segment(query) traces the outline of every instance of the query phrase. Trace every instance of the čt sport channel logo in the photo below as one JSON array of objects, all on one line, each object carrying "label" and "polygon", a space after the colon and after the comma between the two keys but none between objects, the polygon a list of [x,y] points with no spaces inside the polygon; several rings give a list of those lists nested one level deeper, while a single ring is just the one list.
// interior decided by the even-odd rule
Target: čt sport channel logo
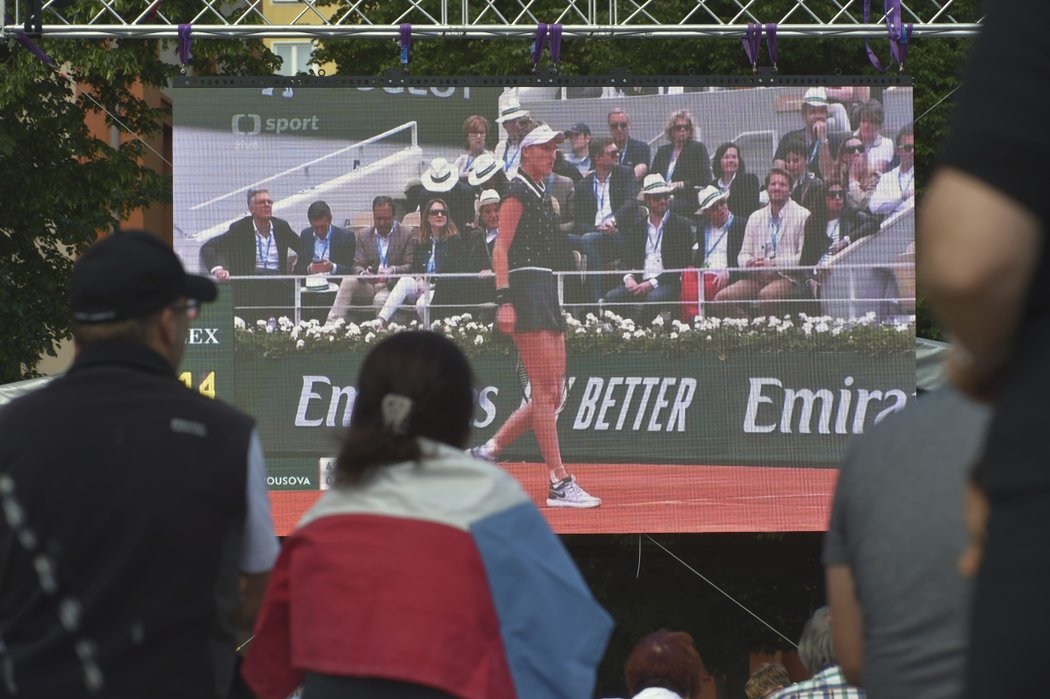
[{"label": "\u010dt sport channel logo", "polygon": [[231,123],[232,133],[237,136],[254,136],[264,133],[271,133],[277,135],[284,133],[293,133],[320,130],[318,115],[299,117],[269,117],[265,118],[258,114],[237,113],[232,116]]}]

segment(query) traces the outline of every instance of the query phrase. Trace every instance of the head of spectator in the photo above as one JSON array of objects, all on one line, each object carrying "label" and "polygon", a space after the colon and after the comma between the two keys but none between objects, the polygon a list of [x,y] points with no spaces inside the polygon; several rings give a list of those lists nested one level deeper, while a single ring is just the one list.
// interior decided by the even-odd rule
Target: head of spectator
[{"label": "head of spectator", "polygon": [[738,173],[742,175],[746,173],[746,166],[739,149],[736,145],[730,142],[722,143],[716,150],[712,163],[712,170],[715,177],[726,184],[730,183]]},{"label": "head of spectator", "polygon": [[825,193],[825,199],[824,203],[826,215],[829,221],[840,217],[844,208],[846,195],[846,186],[836,178],[828,181]]},{"label": "head of spectator", "polygon": [[871,145],[879,140],[884,119],[884,112],[881,103],[876,100],[870,100],[860,105],[857,114],[858,129],[857,133],[865,145]]},{"label": "head of spectator", "polygon": [[914,166],[914,156],[915,144],[913,128],[909,125],[901,128],[895,139],[896,150],[900,163],[900,170],[903,172],[909,172]]},{"label": "head of spectator", "polygon": [[476,158],[469,169],[467,179],[470,185],[478,188],[493,189],[504,194],[509,183],[500,161],[493,154],[485,153]]},{"label": "head of spectator", "polygon": [[154,235],[141,231],[121,231],[97,242],[76,261],[71,278],[69,296],[73,320],[72,330],[77,351],[102,342],[119,341],[149,347],[166,359],[173,367],[177,367],[182,358],[190,321],[198,316],[200,303],[214,301],[217,296],[217,288],[210,279],[185,273],[181,262],[170,246]]},{"label": "head of spectator", "polygon": [[535,182],[542,182],[553,169],[558,145],[563,142],[565,137],[563,133],[552,129],[545,123],[530,120],[527,124],[523,125],[521,145],[521,169]]},{"label": "head of spectator", "polygon": [[790,685],[791,681],[785,666],[778,663],[763,663],[751,674],[744,688],[747,699],[763,699],[771,695],[778,690]]},{"label": "head of spectator", "polygon": [[596,138],[591,141],[590,148],[590,152],[592,163],[598,179],[604,180],[610,171],[614,169],[619,162],[620,154],[620,147],[610,138]]},{"label": "head of spectator", "polygon": [[309,206],[307,213],[307,217],[310,225],[314,233],[318,238],[323,240],[327,235],[331,227],[332,221],[332,213],[328,204],[323,201],[316,201]]},{"label": "head of spectator", "polygon": [[372,203],[373,223],[376,232],[385,238],[391,232],[394,221],[394,201],[388,196],[381,195],[374,198]]},{"label": "head of spectator", "polygon": [[508,134],[508,139],[513,143],[517,143],[520,139],[521,135],[521,127],[524,121],[529,119],[530,114],[527,110],[523,109],[518,100],[512,97],[508,99],[505,105],[496,121],[501,124]]},{"label": "head of spectator", "polygon": [[767,175],[765,183],[770,205],[774,213],[778,213],[787,202],[790,197],[791,189],[791,176],[785,169],[779,168],[772,168]]},{"label": "head of spectator", "polygon": [[699,207],[695,213],[703,220],[705,226],[720,228],[724,226],[729,219],[730,213],[728,206],[728,193],[723,193],[717,186],[709,185],[698,193]]},{"label": "head of spectator", "polygon": [[800,138],[792,137],[787,139],[784,148],[784,169],[788,172],[791,177],[792,185],[797,184],[807,172],[807,163],[806,158],[808,149],[803,141]]},{"label": "head of spectator", "polygon": [[645,176],[638,198],[643,200],[651,218],[662,218],[668,210],[670,205],[670,199],[673,189],[664,179],[661,174],[655,173]]},{"label": "head of spectator", "polygon": [[422,184],[426,190],[430,192],[441,193],[447,192],[454,188],[458,180],[457,174],[455,168],[445,158],[439,157],[433,159],[429,167],[424,172],[421,177]]},{"label": "head of spectator", "polygon": [[681,699],[699,699],[702,684],[703,666],[689,634],[685,632],[673,632],[662,629],[638,641],[627,660],[625,672],[628,691],[632,698],[647,688],[662,688],[668,690]]},{"label": "head of spectator", "polygon": [[801,106],[801,110],[804,123],[809,132],[814,133],[816,124],[821,122],[826,125],[828,120],[828,114],[829,100],[825,88],[821,87],[811,87],[805,92]]},{"label": "head of spectator", "polygon": [[592,139],[591,131],[588,125],[583,122],[578,122],[565,131],[565,135],[570,141],[573,153],[580,158],[586,158],[589,154],[589,145]]},{"label": "head of spectator", "polygon": [[607,115],[607,123],[611,139],[621,150],[629,138],[631,124],[630,119],[626,111],[622,108],[615,108]]},{"label": "head of spectator", "polygon": [[447,204],[443,199],[436,198],[426,202],[421,211],[421,223],[419,229],[419,239],[423,241],[439,241],[451,236],[457,235],[458,231],[454,223],[451,219],[449,208]]},{"label": "head of spectator", "polygon": [[692,114],[687,110],[677,110],[671,114],[665,129],[665,137],[679,149],[688,141],[694,139],[694,120]]},{"label": "head of spectator", "polygon": [[478,115],[471,115],[464,121],[463,128],[465,143],[465,150],[470,154],[474,156],[480,155],[486,148],[488,135],[490,128],[490,123],[484,116]]},{"label": "head of spectator", "polygon": [[815,611],[804,627],[799,641],[798,652],[801,662],[811,674],[816,674],[828,666],[836,664],[831,626],[830,607],[822,606]]},{"label": "head of spectator", "polygon": [[836,171],[840,179],[847,180],[862,181],[868,170],[868,162],[865,153],[865,146],[860,137],[852,135],[845,139],[839,148],[836,160]]},{"label": "head of spectator", "polygon": [[350,425],[337,461],[337,479],[350,484],[360,482],[376,469],[404,461],[418,461],[422,454],[421,437],[462,449],[467,443],[474,411],[471,368],[463,353],[448,339],[436,333],[421,331],[407,331],[394,334],[377,345],[366,357],[361,365]]},{"label": "head of spectator", "polygon": [[479,225],[483,230],[488,231],[498,228],[499,222],[499,214],[501,206],[501,197],[499,193],[494,190],[489,189],[482,192],[478,200],[478,221]]},{"label": "head of spectator", "polygon": [[254,189],[247,192],[247,203],[249,211],[257,227],[263,232],[268,233],[269,229],[268,223],[272,217],[272,213],[273,201],[267,189]]}]

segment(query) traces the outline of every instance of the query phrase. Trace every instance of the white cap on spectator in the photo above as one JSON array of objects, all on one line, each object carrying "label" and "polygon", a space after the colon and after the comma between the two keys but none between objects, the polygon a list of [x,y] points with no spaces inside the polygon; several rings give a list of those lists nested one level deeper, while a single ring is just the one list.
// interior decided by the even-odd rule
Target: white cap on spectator
[{"label": "white cap on spectator", "polygon": [[458,180],[455,170],[447,160],[441,157],[432,159],[430,167],[423,174],[421,179],[424,186],[427,190],[434,192],[448,192],[454,187]]},{"label": "white cap on spectator", "polygon": [[478,205],[479,209],[484,206],[492,204],[498,204],[502,200],[499,194],[496,190],[490,189],[486,189],[481,194],[478,201]]},{"label": "white cap on spectator", "polygon": [[518,99],[512,97],[507,100],[505,107],[501,111],[496,120],[498,124],[507,121],[529,116],[529,112],[522,107]]},{"label": "white cap on spectator", "polygon": [[494,175],[503,168],[500,163],[492,153],[483,153],[476,157],[468,170],[467,178],[470,185],[475,186],[483,186]]},{"label": "white cap on spectator", "polygon": [[804,104],[815,107],[827,107],[829,102],[825,88],[821,87],[814,87],[808,89],[805,93],[803,100]]},{"label": "white cap on spectator", "polygon": [[555,131],[545,124],[541,124],[528,133],[522,140],[521,145],[522,149],[532,146],[545,144],[553,140],[559,144],[566,138],[563,132]]}]

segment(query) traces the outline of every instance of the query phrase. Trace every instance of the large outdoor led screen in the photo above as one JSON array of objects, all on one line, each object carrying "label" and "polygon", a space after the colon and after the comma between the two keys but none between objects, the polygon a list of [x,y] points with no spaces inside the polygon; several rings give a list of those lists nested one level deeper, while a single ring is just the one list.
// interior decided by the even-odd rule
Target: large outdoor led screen
[{"label": "large outdoor led screen", "polygon": [[[546,507],[548,471],[532,433],[502,446],[498,462],[519,480],[559,533],[823,530],[837,466],[848,440],[914,399],[914,185],[911,87],[905,83],[868,84],[841,78],[787,79],[767,86],[748,79],[585,81],[526,86],[499,79],[412,79],[403,83],[184,81],[175,92],[174,245],[188,268],[221,278],[221,298],[195,323],[182,377],[189,386],[232,402],[257,417],[278,529],[285,534],[331,480],[331,462],[351,413],[361,359],[389,333],[420,326],[451,336],[471,358],[476,373],[478,402],[472,444],[484,444],[531,395],[527,372],[514,342],[492,329],[495,306],[492,260],[502,202],[525,185],[540,204],[542,233],[510,255],[519,267],[544,267],[546,305],[564,318],[566,367],[557,421],[559,449],[567,468],[602,505],[588,509]],[[543,183],[519,176],[523,149],[514,136],[537,122],[567,134]]]}]

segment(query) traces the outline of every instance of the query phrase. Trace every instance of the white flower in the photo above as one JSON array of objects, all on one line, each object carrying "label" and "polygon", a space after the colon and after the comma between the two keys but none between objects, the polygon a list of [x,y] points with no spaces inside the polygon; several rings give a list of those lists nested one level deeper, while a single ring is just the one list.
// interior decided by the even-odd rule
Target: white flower
[{"label": "white flower", "polygon": [[291,338],[297,340],[299,337],[300,331],[299,333],[300,329],[299,327],[295,327],[291,332]]},{"label": "white flower", "polygon": [[840,326],[836,326],[831,330],[831,334],[832,336],[836,336],[842,333],[844,329]]},{"label": "white flower", "polygon": [[815,330],[820,333],[827,333],[830,328],[827,321],[821,318],[821,321],[816,325]]},{"label": "white flower", "polygon": [[359,336],[361,333],[361,328],[357,324],[351,323],[346,330],[346,334],[348,337]]},{"label": "white flower", "polygon": [[633,337],[636,338],[642,338],[646,337],[646,332],[643,330],[638,329],[640,330],[635,330],[633,333]]},{"label": "white flower", "polygon": [[369,331],[364,338],[364,343],[368,344],[372,343],[375,339],[377,337],[375,332]]},{"label": "white flower", "polygon": [[589,312],[587,314],[585,319],[587,323],[591,323],[599,321],[598,320],[598,319],[594,314]]},{"label": "white flower", "polygon": [[480,334],[475,337],[474,342],[475,347],[476,346],[480,346],[484,343],[484,339]]},{"label": "white flower", "polygon": [[235,316],[234,321],[234,329],[245,329],[246,325],[245,321],[241,318]]},{"label": "white flower", "polygon": [[673,331],[667,336],[671,339],[676,339],[679,337],[679,333],[674,331]]},{"label": "white flower", "polygon": [[575,329],[575,334],[578,335],[586,335],[587,331],[582,327],[578,327],[576,328]]},{"label": "white flower", "polygon": [[624,332],[622,336],[624,340],[630,340],[631,338],[631,333],[629,332]]},{"label": "white flower", "polygon": [[267,321],[263,319],[260,319],[256,321],[256,326],[260,328],[264,328],[264,330],[267,326]]},{"label": "white flower", "polygon": [[768,316],[768,323],[770,327],[775,327],[780,326],[781,322],[780,318],[773,316]]},{"label": "white flower", "polygon": [[305,346],[305,341],[301,339],[296,342],[296,349],[303,349]]},{"label": "white flower", "polygon": [[658,313],[651,322],[651,325],[659,327],[664,327],[664,320],[662,315]]}]

